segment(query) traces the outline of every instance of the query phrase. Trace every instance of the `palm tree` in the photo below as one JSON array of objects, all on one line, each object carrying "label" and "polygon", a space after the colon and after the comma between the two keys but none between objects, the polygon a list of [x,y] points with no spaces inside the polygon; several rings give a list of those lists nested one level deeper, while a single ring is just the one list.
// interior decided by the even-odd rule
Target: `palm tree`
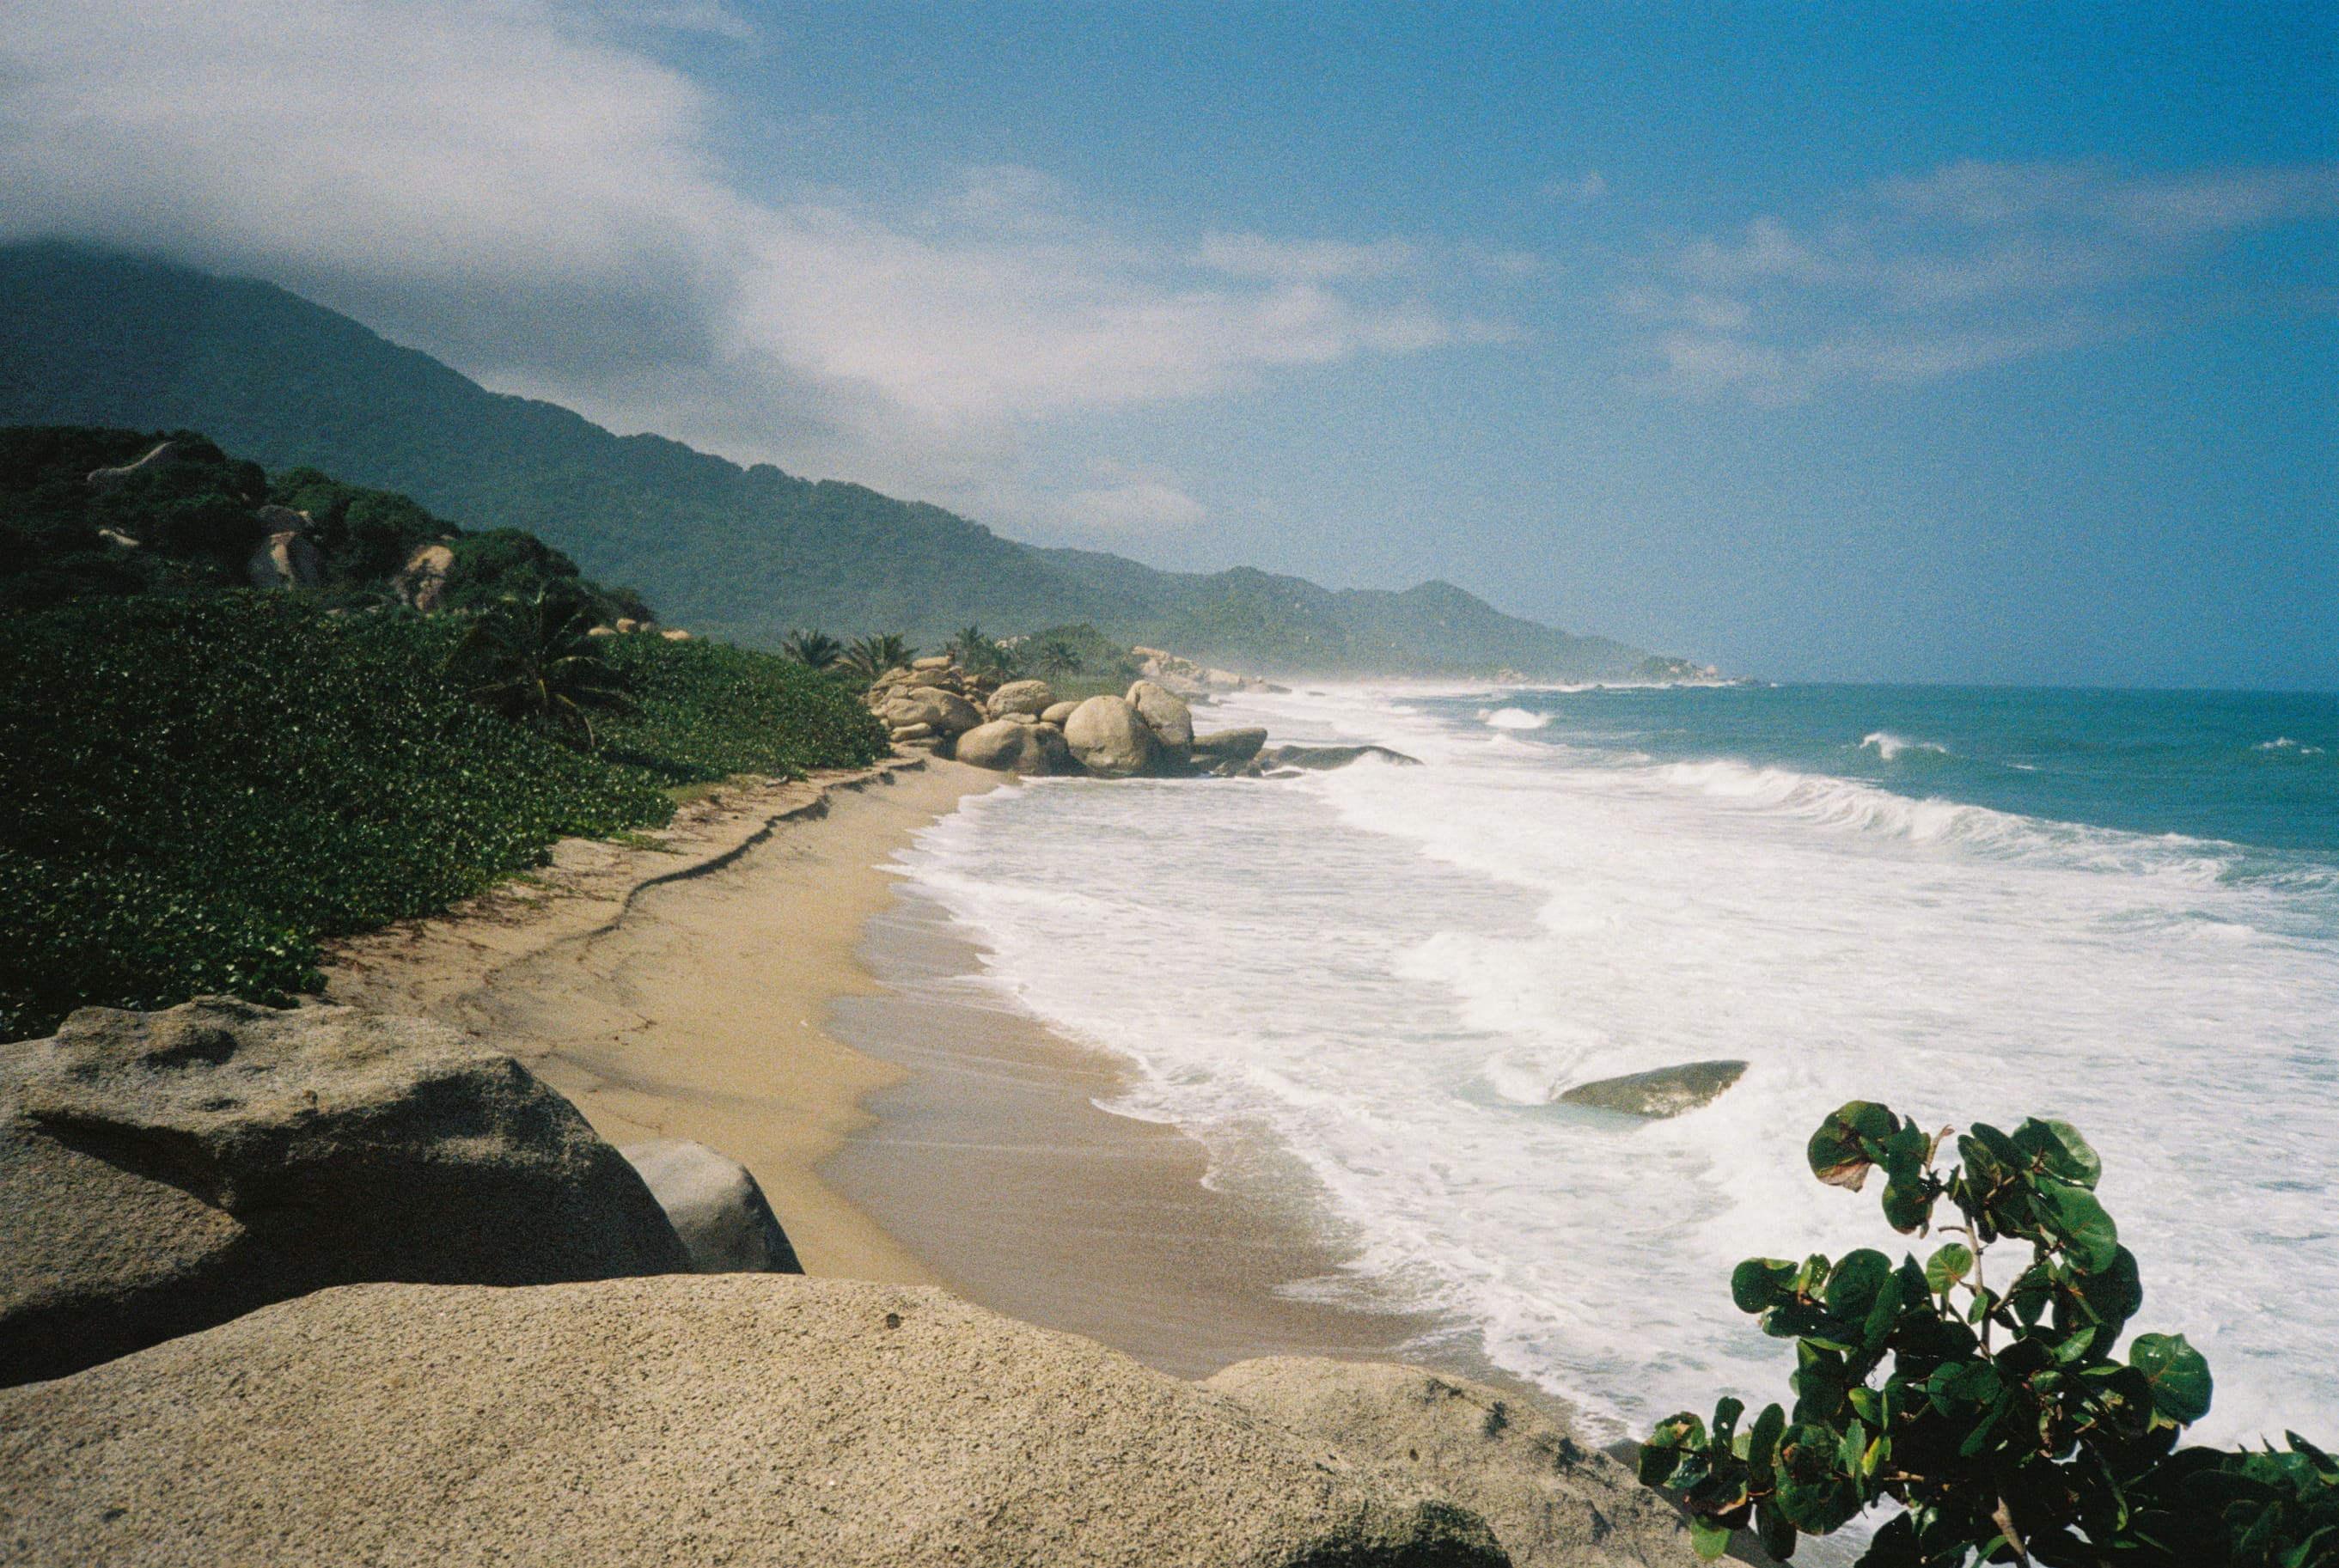
[{"label": "palm tree", "polygon": [[970,673],[989,668],[1003,668],[1007,662],[1005,652],[998,642],[989,636],[975,624],[961,629],[947,645],[947,649]]},{"label": "palm tree", "polygon": [[902,633],[871,634],[857,639],[847,646],[842,657],[859,674],[871,681],[890,669],[906,666],[916,655],[916,649],[907,644]]},{"label": "palm tree", "polygon": [[814,670],[825,670],[835,666],[844,656],[844,646],[822,631],[799,629],[789,633],[782,641],[782,651],[785,656]]},{"label": "palm tree", "polygon": [[446,675],[468,695],[511,719],[563,742],[590,748],[597,744],[590,715],[594,712],[627,712],[630,707],[624,675],[608,665],[597,640],[587,634],[594,616],[580,597],[545,587],[528,597],[508,594],[473,618],[445,663]]},{"label": "palm tree", "polygon": [[1043,675],[1057,678],[1080,673],[1082,667],[1082,661],[1078,650],[1068,639],[1059,636],[1051,636],[1041,641],[1034,651],[1033,662]]}]

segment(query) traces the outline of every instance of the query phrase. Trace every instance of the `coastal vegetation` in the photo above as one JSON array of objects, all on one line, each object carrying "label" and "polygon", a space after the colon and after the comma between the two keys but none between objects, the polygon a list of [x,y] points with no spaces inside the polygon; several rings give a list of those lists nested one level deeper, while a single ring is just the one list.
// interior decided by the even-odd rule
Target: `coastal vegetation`
[{"label": "coastal vegetation", "polygon": [[[302,471],[269,476],[190,432],[169,437],[170,459],[116,478],[165,444],[153,432],[47,429],[0,431],[0,597],[13,612],[0,656],[0,1040],[41,1033],[82,1004],[160,1008],[207,991],[279,1002],[316,985],[321,941],[438,910],[539,863],[556,838],[660,827],[672,816],[675,790],[746,774],[790,776],[818,767],[865,765],[886,752],[886,735],[842,685],[767,653],[650,635],[588,636],[601,613],[647,606],[581,577],[564,556],[523,535],[463,533],[407,498]],[[417,554],[444,547],[439,614],[415,610]],[[244,586],[290,560],[301,575],[265,590]]]},{"label": "coastal vegetation", "polygon": [[1647,652],[1504,615],[1453,585],[1429,582],[1401,593],[1327,587],[1246,567],[1214,573],[1164,572],[1113,554],[1026,547],[938,507],[893,498],[858,485],[791,476],[766,463],[744,468],[655,435],[619,437],[552,404],[491,393],[440,362],[385,341],[355,321],[263,282],[220,279],[163,263],[44,243],[0,247],[0,422],[195,428],[276,469],[316,469],[384,488],[487,529],[523,530],[607,581],[637,583],[671,616],[704,633],[771,648],[795,627],[890,627],[931,648],[970,623],[1010,637],[1085,621],[1116,642],[1172,647],[1198,659],[1265,672],[1490,675],[1505,668],[1541,677],[1643,678]]},{"label": "coastal vegetation", "polygon": [[[1944,1171],[1935,1162],[1953,1129],[1930,1134],[1881,1105],[1856,1100],[1831,1114],[1809,1141],[1809,1166],[1821,1181],[1857,1191],[1880,1169],[1884,1218],[1899,1233],[1950,1236],[1924,1262],[1863,1248],[1838,1259],[1747,1259],[1732,1275],[1732,1298],[1772,1336],[1797,1341],[1793,1409],[1772,1403],[1746,1427],[1740,1400],[1722,1398],[1709,1425],[1689,1412],[1662,1421],[1641,1450],[1642,1480],[1682,1492],[1702,1554],[1720,1556],[1735,1529],[1752,1528],[1773,1556],[1791,1557],[1801,1534],[1829,1534],[1874,1509],[1897,1504],[1860,1560],[1864,1568],[1963,1568],[1970,1562],[2034,1563],[2054,1568],[2305,1568],[2339,1562],[2339,1462],[2294,1433],[2284,1448],[2238,1453],[2177,1445],[2182,1431],[2209,1411],[2214,1383],[2206,1359],[2179,1335],[2137,1334],[2120,1356],[2117,1342],[2144,1301],[2138,1264],[2096,1195],[2102,1160],[2069,1123],[2032,1118],[2008,1134],[1979,1122],[1954,1140],[1959,1163]],[[1994,1243],[2016,1254],[2011,1276],[1988,1269]]]}]

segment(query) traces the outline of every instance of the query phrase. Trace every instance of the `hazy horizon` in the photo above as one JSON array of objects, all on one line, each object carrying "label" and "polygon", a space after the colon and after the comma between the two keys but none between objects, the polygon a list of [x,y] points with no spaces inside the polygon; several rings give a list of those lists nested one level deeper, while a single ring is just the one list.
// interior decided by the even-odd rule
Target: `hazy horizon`
[{"label": "hazy horizon", "polygon": [[62,236],[279,282],[501,390],[562,401],[601,423],[950,507],[1014,539],[1110,550],[1176,570],[1251,565],[1344,588],[1448,579],[1510,613],[1774,679],[2246,689],[2339,687],[2339,142],[2330,104],[2339,15],[2315,6],[2077,9],[1766,7],[1067,10],[1025,6],[285,3],[238,0],[197,14],[34,0],[0,48],[0,239]]}]

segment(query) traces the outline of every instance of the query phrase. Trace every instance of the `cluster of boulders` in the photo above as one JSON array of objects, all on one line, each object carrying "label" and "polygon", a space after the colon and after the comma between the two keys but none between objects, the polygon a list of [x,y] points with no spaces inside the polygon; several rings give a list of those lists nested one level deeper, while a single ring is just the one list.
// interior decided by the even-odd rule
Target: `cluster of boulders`
[{"label": "cluster of boulders", "polygon": [[1027,775],[1175,776],[1256,774],[1267,731],[1248,727],[1198,736],[1188,702],[1152,681],[1140,679],[1124,696],[1099,695],[1078,701],[1060,700],[1047,681],[1005,680],[992,672],[968,673],[945,656],[933,656],[887,672],[872,685],[867,700],[897,745],[920,747],[982,767]]},{"label": "cluster of boulders", "polygon": [[1688,1568],[1696,1562],[1681,1520],[1620,1464],[1496,1390],[1410,1368],[1298,1360],[1248,1362],[1194,1386],[1088,1341],[1012,1321],[933,1289],[796,1277],[794,1253],[751,1175],[706,1148],[666,1139],[614,1150],[567,1101],[511,1059],[439,1025],[323,1006],[281,1010],[213,998],[153,1014],[84,1009],[53,1037],[0,1050],[0,1562],[146,1563],[819,1562],[829,1564],[1100,1563],[1413,1568]]},{"label": "cluster of boulders", "polygon": [[1278,692],[1287,690],[1260,678],[1204,665],[1170,652],[1140,645],[1130,650],[1141,662],[1140,675],[1180,695],[1199,696],[1217,692],[1243,690]]}]

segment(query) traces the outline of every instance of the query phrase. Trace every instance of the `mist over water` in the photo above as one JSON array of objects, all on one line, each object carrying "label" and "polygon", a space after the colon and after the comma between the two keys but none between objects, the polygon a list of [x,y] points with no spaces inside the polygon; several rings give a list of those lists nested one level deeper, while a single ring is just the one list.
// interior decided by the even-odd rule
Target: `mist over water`
[{"label": "mist over water", "polygon": [[[1821,1188],[1807,1175],[1801,1145],[1821,1115],[1848,1098],[1881,1099],[1932,1125],[2054,1114],[2077,1122],[2106,1157],[2105,1198],[2147,1281],[2139,1328],[2186,1332],[2209,1356],[2219,1387],[2206,1439],[2339,1426],[2339,703],[2318,697],[1834,688],[1476,692],[1330,688],[1222,704],[1203,727],[1265,722],[1279,739],[1376,739],[1424,759],[1261,784],[1041,782],[981,798],[924,835],[904,870],[971,928],[992,982],[1059,1029],[1128,1059],[1137,1077],[1120,1111],[1187,1126],[1211,1147],[1222,1185],[1301,1188],[1355,1260],[1340,1277],[1301,1287],[1434,1310],[1498,1364],[1629,1425],[1733,1390],[1757,1403],[1781,1394],[1792,1356],[1732,1307],[1726,1277],[1740,1257],[1889,1245],[1873,1198]],[[1712,1057],[1748,1060],[1745,1079],[1708,1109],[1647,1125],[1552,1103],[1572,1083]]]}]

